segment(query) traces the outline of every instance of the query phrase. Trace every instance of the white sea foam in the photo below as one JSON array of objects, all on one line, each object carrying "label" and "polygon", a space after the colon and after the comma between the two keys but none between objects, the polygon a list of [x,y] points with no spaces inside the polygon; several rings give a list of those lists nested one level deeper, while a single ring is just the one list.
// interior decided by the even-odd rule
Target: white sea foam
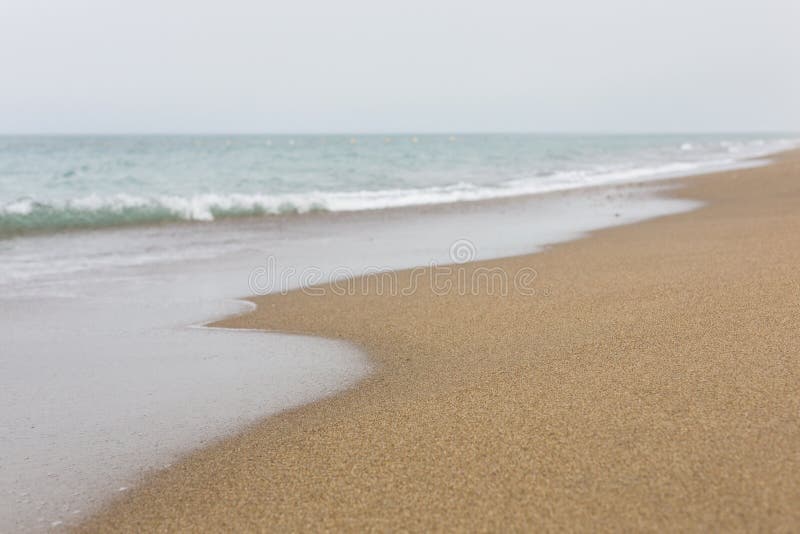
[{"label": "white sea foam", "polygon": [[[313,211],[358,211],[503,198],[583,187],[598,184],[621,182],[659,177],[670,174],[687,173],[709,166],[692,163],[676,163],[652,167],[607,170],[600,168],[592,172],[579,171],[559,173],[543,178],[519,179],[492,186],[479,186],[465,181],[450,185],[421,188],[348,191],[314,191],[284,194],[206,193],[185,197],[173,195],[141,196],[126,194],[103,195],[95,194],[59,202],[38,203],[30,199],[22,199],[0,207],[0,217],[41,215],[39,226],[98,226],[132,223],[156,222],[164,220],[212,221],[218,218],[264,214],[305,213]],[[717,165],[731,164],[734,160],[710,162]]]}]

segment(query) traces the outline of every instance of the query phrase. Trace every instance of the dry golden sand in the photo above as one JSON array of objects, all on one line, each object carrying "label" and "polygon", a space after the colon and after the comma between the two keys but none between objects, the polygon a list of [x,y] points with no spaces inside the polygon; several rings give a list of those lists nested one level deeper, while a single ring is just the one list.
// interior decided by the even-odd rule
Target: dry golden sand
[{"label": "dry golden sand", "polygon": [[526,266],[537,269],[537,296],[434,296],[426,284],[411,296],[305,296],[300,293],[257,298],[258,311],[222,322],[223,326],[287,330],[350,340],[366,348],[378,370],[358,386],[330,399],[270,418],[243,434],[189,456],[184,462],[154,476],[81,526],[83,531],[144,530],[457,529],[461,530],[538,529],[602,530],[635,529],[800,530],[800,153],[788,153],[771,166],[688,179],[677,195],[708,201],[710,205],[695,212],[597,232],[592,237],[554,247],[544,253],[484,263],[513,273]]}]

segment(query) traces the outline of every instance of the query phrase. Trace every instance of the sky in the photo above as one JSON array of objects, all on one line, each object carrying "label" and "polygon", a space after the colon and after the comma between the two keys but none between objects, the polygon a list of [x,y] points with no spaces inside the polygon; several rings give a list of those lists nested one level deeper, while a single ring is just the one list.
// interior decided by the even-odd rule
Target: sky
[{"label": "sky", "polygon": [[677,0],[529,1],[409,0],[399,1],[101,0],[0,0],[0,133],[144,133],[509,132],[655,132],[800,131],[800,3],[796,0]]}]

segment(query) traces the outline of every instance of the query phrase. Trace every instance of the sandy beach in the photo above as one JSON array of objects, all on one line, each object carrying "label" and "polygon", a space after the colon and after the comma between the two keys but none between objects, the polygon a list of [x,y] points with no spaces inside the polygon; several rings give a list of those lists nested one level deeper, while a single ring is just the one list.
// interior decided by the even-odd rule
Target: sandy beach
[{"label": "sandy beach", "polygon": [[771,165],[677,180],[672,195],[708,203],[693,212],[605,230],[537,254],[465,265],[453,275],[474,278],[475,270],[500,268],[513,281],[518,273],[536,272],[528,291],[440,291],[416,271],[398,272],[398,284],[407,288],[413,276],[419,284],[411,294],[385,294],[376,278],[369,279],[369,291],[343,295],[329,287],[316,297],[299,291],[256,298],[257,311],[220,322],[218,326],[302,333],[355,342],[370,355],[376,371],[355,387],[331,398],[269,418],[241,434],[193,454],[180,463],[154,475],[78,527],[78,531],[287,530],[569,529],[574,530],[794,530],[800,520],[800,281],[800,151],[779,155]]}]

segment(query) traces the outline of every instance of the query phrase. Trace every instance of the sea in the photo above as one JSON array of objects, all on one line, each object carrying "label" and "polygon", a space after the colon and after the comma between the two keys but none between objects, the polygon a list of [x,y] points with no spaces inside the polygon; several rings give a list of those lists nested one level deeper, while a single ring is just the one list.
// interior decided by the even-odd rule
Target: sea
[{"label": "sea", "polygon": [[[701,203],[671,196],[669,182],[654,179],[764,164],[772,153],[800,145],[798,134],[684,135],[407,135],[109,136],[0,136],[0,531],[33,531],[69,527],[137,484],[145,475],[168,467],[196,449],[240,431],[270,415],[338,393],[373,372],[368,355],[347,342],[271,332],[235,331],[205,327],[211,321],[253,309],[242,297],[320,284],[343,275],[536,253],[549,245],[583,237],[598,229],[697,209]],[[543,275],[536,278],[535,299],[557,290]]]},{"label": "sea", "polygon": [[500,198],[611,183],[652,179],[674,174],[688,174],[793,147],[799,139],[787,134],[729,135],[447,135],[163,136],[0,136],[0,238],[65,230],[194,221],[208,224],[221,219],[325,211],[355,211]]}]

